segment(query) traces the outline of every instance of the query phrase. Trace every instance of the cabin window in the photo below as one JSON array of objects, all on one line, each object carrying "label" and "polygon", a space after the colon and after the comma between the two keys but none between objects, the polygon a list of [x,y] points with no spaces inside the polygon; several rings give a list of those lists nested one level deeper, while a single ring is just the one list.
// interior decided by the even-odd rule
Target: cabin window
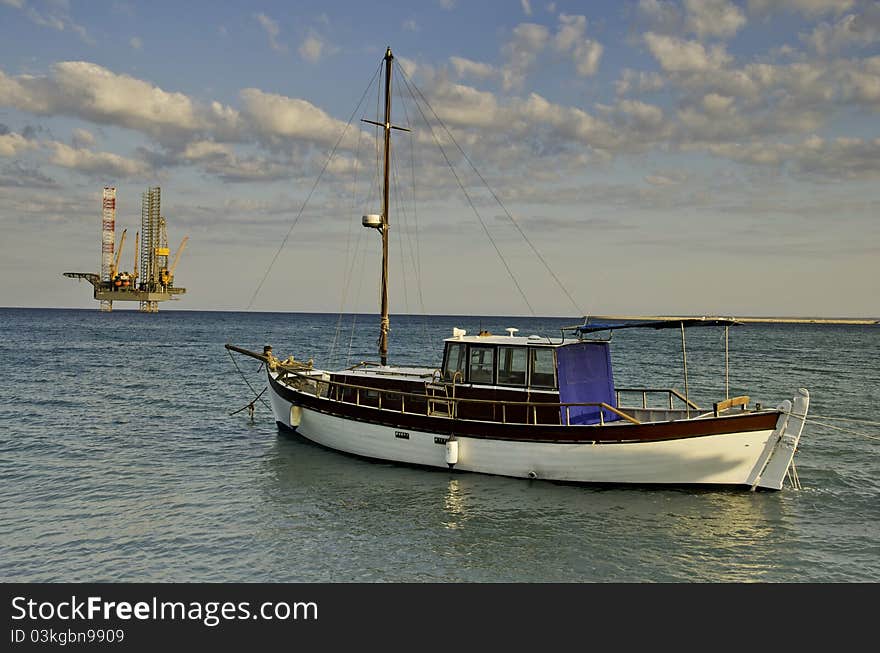
[{"label": "cabin window", "polygon": [[494,347],[471,345],[470,350],[469,382],[474,383],[485,383],[489,384],[493,383],[494,375]]},{"label": "cabin window", "polygon": [[[460,382],[464,380],[465,366],[465,354],[466,348],[464,343],[451,343],[447,345],[447,349],[443,371],[443,380],[451,383],[454,379]],[[456,372],[462,373],[455,379]]]},{"label": "cabin window", "polygon": [[530,386],[538,388],[555,388],[555,368],[554,351],[550,348],[529,348]]},{"label": "cabin window", "polygon": [[500,346],[498,350],[498,384],[504,385],[525,386],[526,382],[527,358],[527,350],[523,347],[518,347]]}]

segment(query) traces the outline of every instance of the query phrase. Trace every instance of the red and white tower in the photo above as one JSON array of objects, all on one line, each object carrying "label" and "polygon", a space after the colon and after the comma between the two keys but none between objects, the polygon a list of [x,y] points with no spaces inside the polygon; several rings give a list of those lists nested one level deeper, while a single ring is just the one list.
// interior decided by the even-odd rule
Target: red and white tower
[{"label": "red and white tower", "polygon": [[[102,251],[101,282],[112,282],[111,273],[113,267],[115,239],[116,193],[116,187],[104,187],[102,203]],[[100,300],[100,311],[112,311],[112,300]]]}]

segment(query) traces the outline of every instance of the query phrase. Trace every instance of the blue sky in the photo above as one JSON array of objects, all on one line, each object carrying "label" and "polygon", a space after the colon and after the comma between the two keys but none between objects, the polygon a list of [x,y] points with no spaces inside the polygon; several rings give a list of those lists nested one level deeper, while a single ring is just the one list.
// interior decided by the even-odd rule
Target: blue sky
[{"label": "blue sky", "polygon": [[[149,186],[160,185],[172,248],[189,235],[176,280],[189,291],[174,309],[376,311],[379,262],[375,235],[359,227],[360,215],[379,209],[370,183],[372,129],[347,122],[389,44],[408,80],[415,84],[504,204],[499,207],[448,143],[477,214],[435,154],[420,154],[415,192],[402,184],[392,215],[392,312],[573,315],[578,313],[878,316],[880,209],[880,2],[857,0],[635,0],[628,2],[434,1],[416,2],[79,2],[75,0],[0,0],[0,306],[96,307],[89,288],[62,277],[64,271],[99,271],[100,194],[104,184],[118,187],[118,230],[139,228],[140,194]],[[396,153],[431,148],[434,136],[400,98],[394,120],[411,123],[412,134],[394,133]],[[346,135],[300,219],[296,219],[331,149],[344,130]],[[375,95],[354,116],[375,117]],[[294,220],[288,243],[269,267]],[[411,169],[401,162],[400,181]]]}]

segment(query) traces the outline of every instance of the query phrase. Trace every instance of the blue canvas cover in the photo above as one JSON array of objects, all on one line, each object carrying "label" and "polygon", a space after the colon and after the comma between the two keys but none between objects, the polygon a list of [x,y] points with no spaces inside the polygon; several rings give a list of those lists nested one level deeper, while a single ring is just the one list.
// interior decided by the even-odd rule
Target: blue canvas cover
[{"label": "blue canvas cover", "polygon": [[[586,341],[558,347],[557,352],[557,373],[560,397],[560,403],[596,403],[601,402],[616,407],[616,402],[612,372],[609,343],[600,341]],[[600,422],[600,408],[593,406],[569,407],[569,424],[595,424]],[[604,422],[620,419],[617,415],[604,409]],[[561,409],[561,423],[566,424],[565,407]]]}]

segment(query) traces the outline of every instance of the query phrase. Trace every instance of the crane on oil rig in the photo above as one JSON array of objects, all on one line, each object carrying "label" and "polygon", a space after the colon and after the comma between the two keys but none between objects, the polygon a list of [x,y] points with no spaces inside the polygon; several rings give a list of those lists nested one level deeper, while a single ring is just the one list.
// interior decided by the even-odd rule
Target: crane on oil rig
[{"label": "crane on oil rig", "polygon": [[173,286],[174,272],[180,259],[180,257],[188,241],[188,236],[185,236],[175,254],[172,264],[167,268],[162,268],[160,271],[160,281],[163,286],[169,287]]}]

